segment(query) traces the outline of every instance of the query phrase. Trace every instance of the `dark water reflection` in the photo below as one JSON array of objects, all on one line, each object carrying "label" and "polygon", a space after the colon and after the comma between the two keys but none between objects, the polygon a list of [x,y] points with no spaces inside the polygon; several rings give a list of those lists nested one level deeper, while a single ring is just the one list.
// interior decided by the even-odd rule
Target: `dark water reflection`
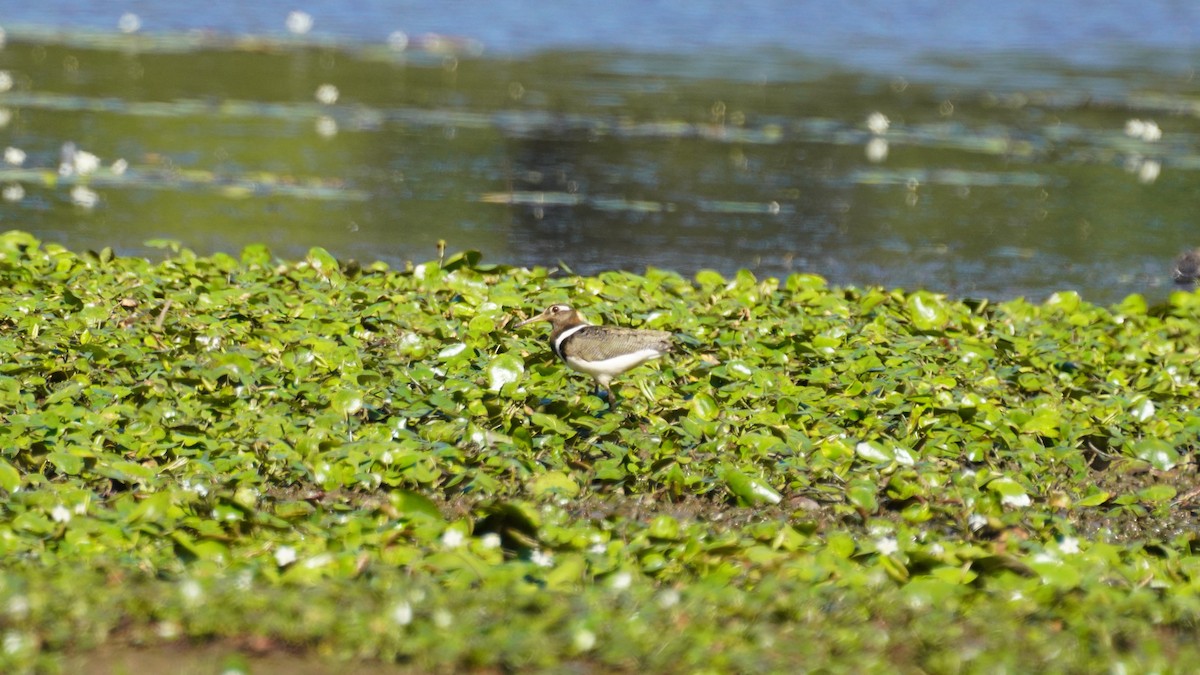
[{"label": "dark water reflection", "polygon": [[[937,59],[927,79],[881,74],[771,48],[706,56],[577,50],[491,57],[473,55],[468,42],[399,52],[357,43],[315,46],[268,40],[25,34],[13,30],[0,58],[14,85],[0,96],[0,143],[25,152],[25,162],[0,170],[0,227],[25,229],[75,248],[113,246],[126,253],[153,254],[145,240],[169,237],[201,252],[232,251],[258,241],[291,258],[318,244],[343,257],[399,263],[433,257],[437,241],[483,251],[487,260],[526,265],[564,264],[580,273],[651,265],[681,271],[751,269],[764,276],[813,271],[841,284],[923,287],[959,295],[1043,297],[1054,290],[1075,289],[1096,302],[1112,302],[1133,291],[1160,295],[1169,290],[1171,258],[1200,239],[1192,223],[1198,175],[1196,85],[1182,52],[1137,49],[1107,65],[1085,65],[1027,53]],[[62,144],[68,140],[100,158],[103,168],[85,176],[58,176]],[[89,208],[77,189],[93,191],[98,201]],[[109,168],[120,157],[129,164],[122,174]]]}]

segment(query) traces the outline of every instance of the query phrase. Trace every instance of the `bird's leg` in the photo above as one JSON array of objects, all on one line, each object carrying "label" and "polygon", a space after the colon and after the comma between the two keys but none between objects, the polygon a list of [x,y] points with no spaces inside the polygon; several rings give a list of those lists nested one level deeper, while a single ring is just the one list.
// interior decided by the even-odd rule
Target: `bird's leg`
[{"label": "bird's leg", "polygon": [[609,408],[612,409],[616,400],[610,386],[610,379],[602,376],[595,378],[597,389],[597,394],[600,395],[600,392],[603,392],[603,397],[607,403]]}]

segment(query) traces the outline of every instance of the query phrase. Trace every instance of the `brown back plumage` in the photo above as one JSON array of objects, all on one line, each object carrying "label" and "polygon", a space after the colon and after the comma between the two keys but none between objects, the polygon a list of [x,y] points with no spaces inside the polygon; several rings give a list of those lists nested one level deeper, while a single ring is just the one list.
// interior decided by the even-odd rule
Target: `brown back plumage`
[{"label": "brown back plumage", "polygon": [[673,351],[672,334],[666,331],[639,329],[607,325],[588,325],[580,329],[568,337],[560,348],[564,351],[569,351],[574,357],[587,361],[595,362],[617,357],[643,349],[653,349],[665,354]]}]

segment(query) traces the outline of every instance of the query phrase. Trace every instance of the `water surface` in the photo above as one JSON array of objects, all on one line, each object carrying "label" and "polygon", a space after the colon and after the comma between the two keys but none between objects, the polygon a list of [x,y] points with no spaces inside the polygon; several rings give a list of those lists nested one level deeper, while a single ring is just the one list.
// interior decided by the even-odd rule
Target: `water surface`
[{"label": "water surface", "polygon": [[[1194,32],[1200,10],[1170,2],[1088,9],[1073,20],[1043,3],[860,3],[850,11],[767,2],[733,13],[714,3],[558,4],[533,11],[524,3],[379,3],[314,5],[312,33],[290,36],[282,26],[290,5],[210,3],[201,12],[183,12],[161,3],[130,3],[141,24],[137,34],[121,35],[109,4],[52,0],[9,12],[0,64],[14,84],[0,95],[0,144],[22,150],[25,161],[0,171],[0,227],[25,229],[75,248],[113,246],[122,253],[154,255],[146,240],[169,238],[202,252],[230,251],[258,241],[291,258],[318,244],[343,257],[394,263],[432,258],[441,239],[452,249],[476,248],[494,263],[564,265],[577,272],[655,266],[681,271],[750,269],[764,276],[813,271],[841,284],[923,287],[958,295],[1037,298],[1071,288],[1100,303],[1132,293],[1165,294],[1171,257],[1200,240],[1191,221],[1198,169]],[[84,175],[60,168],[65,142],[100,158],[101,169]]]}]

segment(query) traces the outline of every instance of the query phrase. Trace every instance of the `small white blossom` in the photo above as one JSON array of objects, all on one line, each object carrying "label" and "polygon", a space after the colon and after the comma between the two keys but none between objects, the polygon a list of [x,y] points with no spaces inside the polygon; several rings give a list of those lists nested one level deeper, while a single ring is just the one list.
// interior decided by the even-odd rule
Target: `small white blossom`
[{"label": "small white blossom", "polygon": [[611,578],[610,585],[611,588],[618,591],[627,589],[631,586],[633,579],[632,574],[626,571],[623,571],[616,574]]},{"label": "small white blossom", "polygon": [[20,202],[25,196],[25,190],[21,184],[17,183],[10,183],[12,184],[5,185],[0,193],[5,201],[12,202]]},{"label": "small white blossom", "polygon": [[1065,554],[1076,554],[1080,552],[1079,541],[1076,537],[1064,537],[1059,544],[1059,550]]},{"label": "small white blossom", "polygon": [[0,70],[0,92],[6,92],[12,89],[14,85],[14,79],[9,71]]},{"label": "small white blossom", "polygon": [[278,566],[280,567],[284,567],[294,562],[297,558],[297,554],[294,548],[290,546],[280,546],[275,551],[274,555]]},{"label": "small white blossom", "polygon": [[28,155],[21,149],[9,146],[4,150],[4,161],[8,164],[15,166],[19,166],[23,165]]},{"label": "small white blossom", "polygon": [[203,598],[204,592],[200,583],[192,579],[186,579],[180,585],[180,593],[184,600],[188,604],[198,604]]},{"label": "small white blossom", "polygon": [[1143,120],[1134,118],[1127,121],[1125,125],[1125,134],[1131,137],[1148,142],[1152,142],[1160,140],[1162,136],[1161,128],[1152,120]]},{"label": "small white blossom", "polygon": [[122,175],[128,170],[128,163],[124,158],[119,158],[113,162],[110,168],[111,172],[115,175]]},{"label": "small white blossom", "polygon": [[897,553],[899,548],[897,539],[893,537],[883,537],[875,541],[876,550],[882,555],[891,555]]},{"label": "small white blossom", "polygon": [[97,170],[101,164],[99,157],[92,153],[80,150],[74,154],[74,166],[75,172],[82,176],[91,174]]},{"label": "small white blossom", "polygon": [[880,112],[876,111],[869,115],[866,122],[868,128],[873,134],[880,135],[884,134],[890,128],[890,121],[888,117]]},{"label": "small white blossom", "polygon": [[58,504],[51,511],[51,517],[55,522],[66,523],[70,521],[72,517],[72,512],[62,504]]},{"label": "small white blossom", "polygon": [[322,84],[317,89],[315,95],[317,101],[323,104],[330,105],[336,103],[340,94],[338,89],[335,85],[329,84]]},{"label": "small white blossom", "polygon": [[979,531],[987,525],[987,518],[979,514],[971,514],[968,518],[968,526],[973,531]]},{"label": "small white blossom", "polygon": [[668,609],[677,605],[681,598],[679,592],[674,589],[665,589],[658,594],[657,599],[659,606],[664,609]]},{"label": "small white blossom", "polygon": [[460,547],[463,543],[465,539],[464,535],[459,529],[450,528],[445,531],[441,538],[441,542],[444,547],[451,549]]},{"label": "small white blossom", "polygon": [[407,602],[401,602],[393,607],[391,614],[392,620],[397,624],[402,626],[409,625],[413,618],[413,613],[412,606]]},{"label": "small white blossom", "polygon": [[485,534],[481,538],[481,545],[486,549],[495,549],[500,547],[502,543],[501,538],[498,533],[490,532]]},{"label": "small white blossom", "polygon": [[530,560],[532,562],[537,566],[547,568],[553,566],[553,555],[547,551],[537,550],[531,553]]}]

